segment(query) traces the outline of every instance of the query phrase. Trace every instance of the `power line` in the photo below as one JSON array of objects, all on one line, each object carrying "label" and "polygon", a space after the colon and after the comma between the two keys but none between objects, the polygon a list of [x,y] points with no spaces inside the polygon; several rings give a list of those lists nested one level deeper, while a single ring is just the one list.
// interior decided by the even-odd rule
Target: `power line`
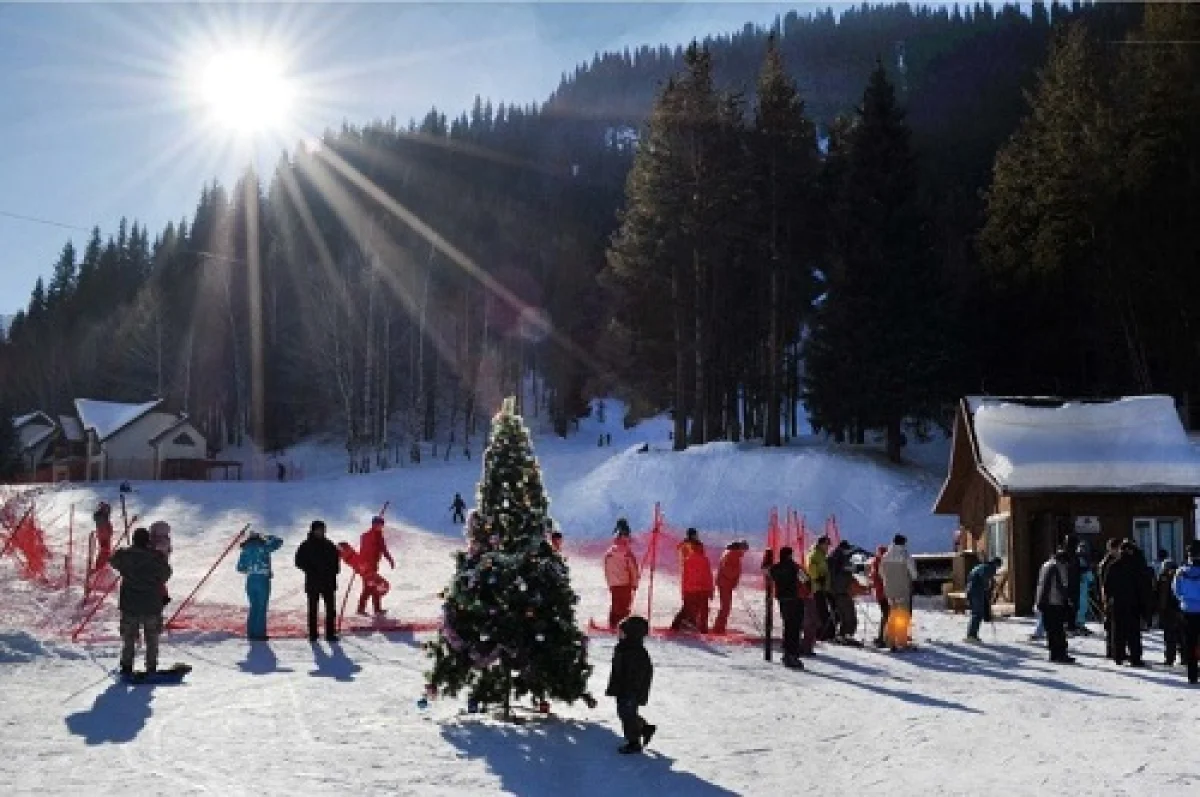
[{"label": "power line", "polygon": [[76,225],[12,212],[0,209],[0,216],[8,217],[13,219],[57,227],[61,228],[86,232],[91,232],[91,228],[87,228]]}]

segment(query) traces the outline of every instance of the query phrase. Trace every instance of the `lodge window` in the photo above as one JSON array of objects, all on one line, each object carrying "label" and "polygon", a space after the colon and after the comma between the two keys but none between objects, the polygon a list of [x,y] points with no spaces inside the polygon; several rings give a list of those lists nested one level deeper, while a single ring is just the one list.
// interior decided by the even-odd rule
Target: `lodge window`
[{"label": "lodge window", "polygon": [[178,435],[173,441],[174,445],[194,447],[196,445],[192,437],[185,432]]},{"label": "lodge window", "polygon": [[1182,518],[1135,518],[1133,522],[1133,540],[1141,549],[1150,563],[1157,562],[1158,550],[1165,550],[1171,558],[1178,562],[1183,561],[1184,523]]},{"label": "lodge window", "polygon": [[989,558],[998,557],[1002,560],[1002,567],[1007,567],[1009,556],[1009,534],[1010,514],[1005,514],[990,516],[986,522],[986,535],[987,553]]}]

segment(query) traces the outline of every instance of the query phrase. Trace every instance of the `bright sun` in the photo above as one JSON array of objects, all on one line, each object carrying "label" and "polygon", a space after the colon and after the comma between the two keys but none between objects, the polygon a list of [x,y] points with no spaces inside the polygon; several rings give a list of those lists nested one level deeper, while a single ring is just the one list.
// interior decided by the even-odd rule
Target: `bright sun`
[{"label": "bright sun", "polygon": [[214,122],[226,129],[242,135],[285,132],[294,99],[294,88],[285,74],[281,61],[266,51],[253,49],[231,49],[212,54],[199,77],[199,92]]}]

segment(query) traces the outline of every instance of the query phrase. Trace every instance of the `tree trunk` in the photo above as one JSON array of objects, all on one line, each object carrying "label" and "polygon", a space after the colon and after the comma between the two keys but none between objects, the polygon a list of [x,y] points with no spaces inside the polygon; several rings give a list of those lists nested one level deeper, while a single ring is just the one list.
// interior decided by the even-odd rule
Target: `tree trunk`
[{"label": "tree trunk", "polygon": [[682,282],[682,267],[677,261],[672,263],[672,297],[674,329],[675,361],[673,439],[673,449],[677,451],[684,450],[687,446],[687,392],[689,341],[685,303]]},{"label": "tree trunk", "polygon": [[694,378],[691,440],[692,444],[704,444],[707,440],[707,431],[706,427],[708,404],[705,355],[708,344],[708,338],[705,326],[706,306],[704,266],[698,246],[694,246],[692,252],[694,288],[693,300],[694,304],[692,347],[694,359]]}]

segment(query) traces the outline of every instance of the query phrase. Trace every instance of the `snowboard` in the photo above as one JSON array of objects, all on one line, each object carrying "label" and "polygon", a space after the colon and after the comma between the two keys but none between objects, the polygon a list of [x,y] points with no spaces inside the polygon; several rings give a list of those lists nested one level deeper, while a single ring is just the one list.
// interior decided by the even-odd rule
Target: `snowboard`
[{"label": "snowboard", "polygon": [[377,573],[369,575],[364,575],[358,553],[349,542],[342,542],[337,545],[342,561],[364,580],[368,587],[381,596],[385,596],[390,591],[390,583],[381,575]]},{"label": "snowboard", "polygon": [[182,683],[186,675],[192,670],[192,666],[184,663],[176,663],[169,668],[149,673],[142,671],[135,671],[128,675],[118,673],[118,677],[123,683],[142,685],[175,684]]}]

